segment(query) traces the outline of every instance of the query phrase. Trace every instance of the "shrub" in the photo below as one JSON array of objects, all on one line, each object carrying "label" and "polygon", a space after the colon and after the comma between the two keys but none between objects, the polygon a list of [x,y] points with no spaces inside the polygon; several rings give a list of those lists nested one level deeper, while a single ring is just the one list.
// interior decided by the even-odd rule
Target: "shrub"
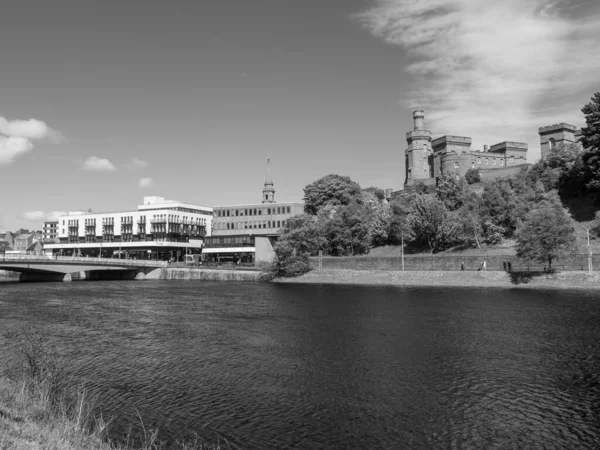
[{"label": "shrub", "polygon": [[277,243],[275,247],[276,259],[272,266],[271,272],[274,277],[296,277],[308,272],[311,270],[308,257],[305,253],[298,252],[289,243],[282,241]]}]

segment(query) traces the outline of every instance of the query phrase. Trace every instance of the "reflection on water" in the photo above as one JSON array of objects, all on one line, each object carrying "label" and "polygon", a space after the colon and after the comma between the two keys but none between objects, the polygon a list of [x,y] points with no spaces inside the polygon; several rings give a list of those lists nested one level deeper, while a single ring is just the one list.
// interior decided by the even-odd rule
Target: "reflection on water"
[{"label": "reflection on water", "polygon": [[115,417],[114,437],[137,423],[137,409],[149,426],[159,426],[162,438],[170,440],[195,431],[209,443],[225,437],[232,448],[600,448],[599,307],[593,293],[475,289],[352,287],[187,281],[149,281],[22,284],[4,284],[0,290],[0,329],[9,330],[28,324],[42,325],[74,362],[74,373],[95,394],[104,413]]}]

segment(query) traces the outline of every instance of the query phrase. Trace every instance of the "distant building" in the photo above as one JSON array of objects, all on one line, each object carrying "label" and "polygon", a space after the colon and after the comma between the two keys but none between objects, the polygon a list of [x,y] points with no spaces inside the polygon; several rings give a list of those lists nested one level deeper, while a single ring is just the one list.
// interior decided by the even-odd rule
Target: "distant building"
[{"label": "distant building", "polygon": [[261,203],[220,206],[214,206],[213,231],[211,237],[207,238],[203,252],[205,258],[222,261],[240,261],[244,262],[273,260],[272,245],[285,226],[288,219],[303,212],[304,204],[300,202],[288,202],[276,203],[275,198],[275,191],[270,168],[270,161],[267,161],[267,173],[263,189]]},{"label": "distant building", "polygon": [[143,205],[139,205],[137,211],[132,211],[105,213],[83,213],[61,216],[58,219],[57,235],[59,240],[59,244],[47,244],[43,247],[47,253],[67,255],[78,255],[94,257],[125,257],[138,259],[183,260],[186,253],[200,253],[204,238],[210,235],[212,227],[213,211],[211,207],[201,206],[175,201],[166,200],[161,197],[144,197]]},{"label": "distant building", "polygon": [[412,185],[418,182],[423,182],[427,184],[434,184],[437,178],[443,174],[451,174],[457,177],[464,176],[469,169],[477,169],[483,179],[491,179],[514,175],[523,167],[527,166],[527,155],[528,147],[526,143],[506,141],[490,146],[484,146],[483,150],[472,150],[471,145],[471,137],[446,135],[432,140],[432,133],[424,127],[424,110],[413,111],[414,129],[406,134],[408,146],[405,153],[406,185]]},{"label": "distant building", "polygon": [[13,251],[17,252],[26,253],[28,248],[35,242],[34,237],[34,233],[29,233],[25,234],[18,234],[14,240]]},{"label": "distant building", "polygon": [[44,243],[58,243],[58,221],[48,221],[44,223],[42,232],[43,232],[42,239]]}]

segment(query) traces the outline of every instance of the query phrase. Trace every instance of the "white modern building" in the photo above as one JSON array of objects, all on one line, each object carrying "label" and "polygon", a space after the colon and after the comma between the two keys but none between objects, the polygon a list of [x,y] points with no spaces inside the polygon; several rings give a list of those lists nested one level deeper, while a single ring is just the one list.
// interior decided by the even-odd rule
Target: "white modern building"
[{"label": "white modern building", "polygon": [[58,244],[46,244],[43,249],[49,254],[76,255],[95,257],[119,257],[139,259],[183,260],[185,254],[200,253],[206,236],[210,236],[212,228],[213,208],[164,199],[163,197],[144,197],[144,202],[134,211],[103,213],[77,213],[58,217]]}]

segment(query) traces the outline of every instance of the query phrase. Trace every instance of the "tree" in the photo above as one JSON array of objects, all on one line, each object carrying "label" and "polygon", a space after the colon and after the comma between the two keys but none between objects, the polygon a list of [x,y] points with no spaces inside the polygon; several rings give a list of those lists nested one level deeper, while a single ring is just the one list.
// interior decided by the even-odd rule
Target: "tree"
[{"label": "tree", "polygon": [[463,198],[465,194],[466,184],[465,180],[462,178],[457,179],[453,174],[447,174],[440,176],[437,180],[436,193],[449,211],[454,211],[460,208],[463,203]]},{"label": "tree", "polygon": [[383,189],[373,186],[366,188],[362,192],[367,192],[373,194],[380,201],[384,200],[385,198],[385,192]]},{"label": "tree", "polygon": [[296,277],[308,272],[311,268],[309,263],[308,256],[304,253],[299,252],[291,246],[289,242],[285,241],[278,241],[274,248],[276,257],[271,269],[272,276],[283,277]]},{"label": "tree", "polygon": [[467,246],[474,244],[480,249],[481,247],[481,242],[484,230],[482,225],[481,214],[481,202],[477,194],[471,192],[464,197],[463,202],[463,206],[457,211],[456,218],[460,225],[459,239]]},{"label": "tree", "polygon": [[458,231],[458,225],[445,206],[444,203],[435,196],[429,195],[416,195],[411,205],[409,217],[409,222],[417,240],[427,244],[431,252],[441,251],[450,246],[455,242]]},{"label": "tree", "polygon": [[582,128],[580,142],[587,151],[597,152],[596,153],[600,152],[600,91],[592,96],[590,103],[586,104],[582,109],[586,119],[587,126]]},{"label": "tree", "polygon": [[304,201],[305,203],[304,210],[307,214],[316,215],[320,209],[326,205],[347,205],[354,201],[360,203],[361,201],[361,189],[359,185],[348,177],[338,175],[334,174],[330,174],[308,185],[304,189]]},{"label": "tree", "polygon": [[548,262],[548,270],[552,270],[552,262],[561,255],[575,249],[575,235],[574,222],[567,210],[563,207],[557,194],[553,191],[547,195],[546,199],[539,203],[537,207],[530,211],[522,225],[516,233],[517,246],[516,244],[517,256],[530,260]]},{"label": "tree", "polygon": [[371,233],[372,211],[367,206],[356,203],[352,203],[338,208],[335,214],[325,225],[324,231],[328,244],[328,254],[336,256],[367,254],[371,247]]},{"label": "tree", "polygon": [[469,185],[477,183],[481,181],[481,176],[479,170],[478,170],[474,168],[469,168],[465,174],[465,179],[466,181]]},{"label": "tree", "polygon": [[323,224],[321,217],[311,216],[306,214],[302,214],[297,216],[292,217],[286,221],[286,225],[283,230],[280,241],[285,241],[294,249],[298,252],[309,255],[316,256],[320,249],[325,249],[328,244],[324,235]]},{"label": "tree", "polygon": [[509,237],[515,229],[518,219],[516,215],[517,206],[515,198],[516,194],[513,190],[508,182],[504,180],[495,180],[484,185],[481,203],[481,215],[484,222],[488,222],[505,230]]},{"label": "tree", "polygon": [[581,128],[581,134],[580,141],[585,150],[585,154],[582,157],[586,173],[585,176],[586,187],[591,191],[600,191],[600,91],[592,97],[591,102],[585,105],[582,109],[586,119],[586,127]]}]

